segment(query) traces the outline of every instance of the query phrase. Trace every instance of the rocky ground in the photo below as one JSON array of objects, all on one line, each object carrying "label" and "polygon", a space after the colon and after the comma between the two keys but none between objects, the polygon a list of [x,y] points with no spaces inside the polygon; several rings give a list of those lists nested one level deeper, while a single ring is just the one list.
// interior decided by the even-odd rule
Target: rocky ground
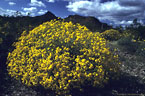
[{"label": "rocky ground", "polygon": [[[130,53],[119,51],[117,51],[122,62],[121,69],[121,75],[119,79],[120,80],[110,80],[108,84],[103,88],[98,89],[90,87],[85,87],[83,92],[79,92],[78,90],[73,90],[72,93],[73,96],[130,96],[145,96],[145,63],[144,58],[129,54]],[[43,87],[41,88],[36,88],[28,87],[23,84],[20,82],[13,79],[8,75],[6,70],[2,69],[0,73],[1,78],[0,83],[0,96],[56,96],[53,91],[47,90],[46,91]]]}]

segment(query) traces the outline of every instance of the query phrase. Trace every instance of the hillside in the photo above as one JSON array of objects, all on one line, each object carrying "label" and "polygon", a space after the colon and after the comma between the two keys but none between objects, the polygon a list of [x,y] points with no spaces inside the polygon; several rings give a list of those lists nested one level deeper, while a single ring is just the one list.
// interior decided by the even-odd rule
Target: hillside
[{"label": "hillside", "polygon": [[108,29],[109,29],[113,28],[105,23],[100,22],[97,18],[89,16],[88,17],[77,15],[71,15],[66,18],[63,19],[66,21],[71,21],[76,24],[77,23],[82,24],[80,25],[84,25],[93,32],[102,32]]},{"label": "hillside", "polygon": [[[113,28],[105,23],[100,22],[97,18],[93,17],[87,17],[76,15],[71,15],[64,19],[65,22],[71,21],[75,24],[76,23],[80,23],[81,25],[85,25],[87,28],[93,32],[100,32],[101,36],[105,38],[107,43],[107,45],[110,49],[110,51],[114,50],[115,48],[116,52],[113,54],[118,54],[121,65],[120,70],[117,70],[120,72],[120,76],[116,79],[111,78],[108,82],[108,83],[103,86],[105,87],[100,87],[98,88],[90,86],[83,86],[84,90],[85,91],[81,91],[79,90],[74,88],[72,91],[72,96],[117,96],[120,94],[124,94],[124,96],[127,94],[142,96],[144,96],[145,92],[145,60],[144,62],[145,54],[145,36],[144,32],[145,30],[145,26],[141,25],[136,26],[136,24],[132,24],[132,25],[127,27],[125,30],[119,29],[120,30],[110,29]],[[11,77],[9,75],[6,68],[7,68],[6,62],[7,60],[8,53],[13,51],[15,48],[11,45],[16,41],[18,41],[18,39],[23,31],[27,33],[34,28],[47,21],[50,21],[57,18],[54,14],[48,11],[46,14],[40,16],[32,17],[26,16],[10,17],[6,17],[0,16],[0,96],[52,96],[56,96],[56,95],[53,90],[45,89],[41,86],[37,87],[29,87],[23,84],[19,81],[17,81]],[[119,38],[116,39],[115,36],[116,38],[119,34]],[[113,34],[116,32],[118,34]],[[103,33],[106,35],[102,35]],[[63,19],[58,19],[61,20]]]}]

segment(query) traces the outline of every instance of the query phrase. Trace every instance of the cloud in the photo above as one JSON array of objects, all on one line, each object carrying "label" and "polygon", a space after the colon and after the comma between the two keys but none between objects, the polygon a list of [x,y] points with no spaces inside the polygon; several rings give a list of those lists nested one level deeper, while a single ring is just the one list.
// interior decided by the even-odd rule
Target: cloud
[{"label": "cloud", "polygon": [[12,10],[0,8],[0,15],[3,15],[1,16],[6,15],[11,16],[15,13],[13,12],[17,12],[14,10]]},{"label": "cloud", "polygon": [[11,6],[15,5],[17,3],[13,2],[9,2],[8,4]]},{"label": "cloud", "polygon": [[[3,16],[3,15],[10,16],[15,16],[15,15],[17,11],[15,10],[6,9],[0,8],[0,15]],[[20,11],[21,15],[25,15],[23,16],[27,15],[26,12]]]},{"label": "cloud", "polygon": [[118,0],[118,3],[122,6],[144,6],[145,1],[143,0]]},{"label": "cloud", "polygon": [[[17,15],[27,16],[29,12],[31,16],[35,16],[35,11],[36,13],[37,9],[36,7],[31,7],[29,8],[22,8],[23,11],[19,11],[20,14]],[[2,16],[6,15],[4,16],[16,16],[16,12],[18,12],[16,10],[6,9],[4,9],[0,7],[0,15]]]},{"label": "cloud", "polygon": [[94,16],[100,19],[101,20],[109,20],[119,24],[129,24],[129,22],[133,20],[135,18],[143,19],[145,16],[145,0],[115,0],[102,3],[101,4],[101,0],[90,0],[92,1],[84,0],[76,0],[78,1],[69,2],[69,3],[66,7],[69,9],[67,10],[74,12],[78,14],[89,16]]},{"label": "cloud", "polygon": [[46,7],[46,5],[41,1],[35,0],[31,0],[31,3],[29,3],[30,6],[41,7]]},{"label": "cloud", "polygon": [[35,7],[32,7],[28,8],[22,8],[24,11],[29,12],[36,12],[37,10],[37,8]]},{"label": "cloud", "polygon": [[24,12],[25,10],[25,15],[28,15],[29,12],[31,16],[35,16],[35,12],[37,12],[37,8],[35,7],[31,7],[29,8],[22,8]]},{"label": "cloud", "polygon": [[118,21],[117,23],[117,20],[115,24],[124,25],[124,24],[129,25],[133,23],[133,21],[129,21],[121,20],[123,21]]},{"label": "cloud", "polygon": [[54,0],[45,0],[48,2],[54,3],[56,1]]},{"label": "cloud", "polygon": [[44,14],[48,11],[46,10],[44,10],[42,9],[37,13],[40,15]]},{"label": "cloud", "polygon": [[[44,0],[51,3],[53,3],[57,1],[66,1],[71,2],[78,1],[82,1],[82,0]],[[87,1],[88,0],[84,0],[83,1]]]}]

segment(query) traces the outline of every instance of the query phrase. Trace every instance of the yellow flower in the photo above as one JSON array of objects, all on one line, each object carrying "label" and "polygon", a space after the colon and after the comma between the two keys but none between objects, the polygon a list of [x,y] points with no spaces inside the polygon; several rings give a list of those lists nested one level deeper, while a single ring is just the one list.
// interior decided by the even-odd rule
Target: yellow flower
[{"label": "yellow flower", "polygon": [[75,26],[72,22],[68,22],[53,20],[49,22],[46,22],[35,28],[31,31],[29,31],[29,34],[24,35],[25,31],[22,35],[14,45],[16,47],[8,56],[8,62],[7,60],[9,74],[13,77],[21,80],[25,84],[29,86],[36,86],[41,84],[44,88],[48,88],[56,91],[57,94],[64,95],[68,94],[71,88],[80,87],[84,84],[86,80],[89,80],[89,85],[95,86],[104,83],[104,79],[110,77],[104,73],[108,71],[109,68],[111,72],[115,72],[117,69],[118,60],[118,56],[113,54],[106,46],[106,39],[102,38],[100,32],[93,33],[89,31],[86,27],[79,24],[75,24]]}]

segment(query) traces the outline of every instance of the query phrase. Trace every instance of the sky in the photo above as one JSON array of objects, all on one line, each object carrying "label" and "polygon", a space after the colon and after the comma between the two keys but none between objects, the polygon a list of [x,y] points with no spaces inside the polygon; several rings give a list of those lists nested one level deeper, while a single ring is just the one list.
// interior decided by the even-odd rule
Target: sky
[{"label": "sky", "polygon": [[77,15],[88,16],[93,16],[97,18],[101,21],[107,23],[111,25],[128,25],[132,23],[133,19],[138,18],[138,19],[140,23],[144,23],[145,19],[145,0],[0,0],[0,15],[12,15],[17,11],[21,12],[23,15],[27,15],[29,12],[31,15],[32,16],[37,16],[45,14],[48,11],[52,12],[52,13],[58,17],[64,18],[69,16],[70,15],[79,14]]}]

